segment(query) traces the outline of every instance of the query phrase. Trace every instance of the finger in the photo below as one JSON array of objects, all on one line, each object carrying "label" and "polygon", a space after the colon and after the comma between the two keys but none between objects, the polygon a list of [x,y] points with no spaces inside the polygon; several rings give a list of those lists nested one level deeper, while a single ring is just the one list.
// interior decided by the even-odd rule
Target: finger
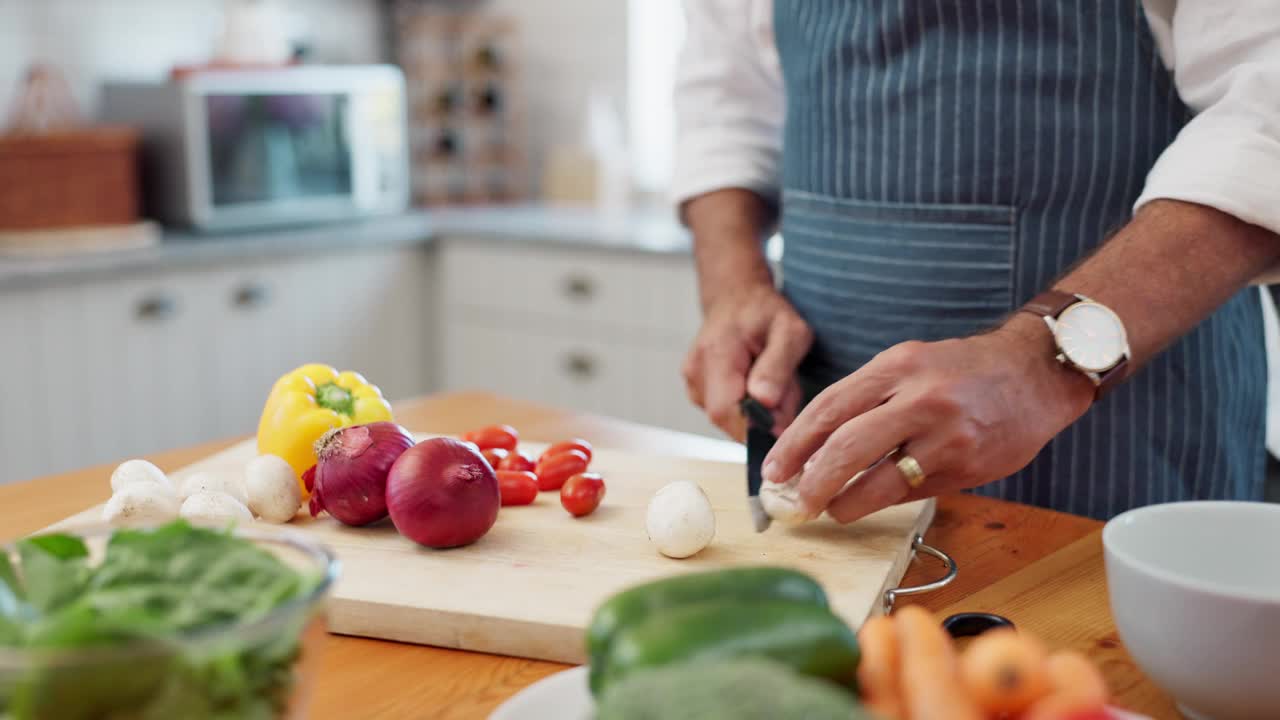
[{"label": "finger", "polygon": [[701,355],[696,349],[690,352],[682,366],[681,372],[685,382],[685,387],[688,398],[693,405],[700,408],[704,408],[704,402],[702,386]]},{"label": "finger", "polygon": [[793,423],[803,398],[803,391],[800,385],[796,380],[792,379],[788,385],[774,414],[775,422],[773,430],[775,436],[780,435]]},{"label": "finger", "polygon": [[707,353],[702,372],[705,403],[704,408],[713,423],[732,436],[735,430],[743,425],[739,404],[745,395],[746,376],[750,363],[750,356],[744,347],[735,344],[731,347],[716,348]]},{"label": "finger", "polygon": [[862,478],[844,488],[829,504],[827,511],[837,521],[846,524],[893,505],[932,497],[961,487],[963,483],[958,476],[942,468],[949,465],[947,447],[938,434],[931,434],[903,443],[900,452],[914,457],[926,476],[920,487],[911,488],[902,470],[897,466],[896,460],[901,454],[895,453],[867,472]]},{"label": "finger", "polygon": [[913,430],[908,415],[892,402],[873,409],[843,424],[833,432],[805,466],[797,489],[806,509],[815,514],[821,512],[855,475],[873,465],[904,442]]},{"label": "finger", "polygon": [[851,419],[860,416],[884,402],[897,379],[893,373],[884,371],[873,361],[856,372],[830,386],[813,399],[779,438],[778,442],[767,456],[763,467],[764,479],[774,482],[782,482],[800,472],[804,464],[827,440],[836,429]]},{"label": "finger", "polygon": [[[854,482],[848,485],[832,499],[827,508],[827,513],[838,522],[847,524],[880,510],[905,501],[912,490],[891,456],[877,464]],[[923,492],[929,486],[927,482],[915,491]]]},{"label": "finger", "polygon": [[751,366],[747,387],[751,396],[771,409],[776,409],[782,400],[785,392],[795,373],[796,369],[810,349],[813,339],[811,331],[802,319],[790,313],[778,313],[770,325],[765,345]]}]

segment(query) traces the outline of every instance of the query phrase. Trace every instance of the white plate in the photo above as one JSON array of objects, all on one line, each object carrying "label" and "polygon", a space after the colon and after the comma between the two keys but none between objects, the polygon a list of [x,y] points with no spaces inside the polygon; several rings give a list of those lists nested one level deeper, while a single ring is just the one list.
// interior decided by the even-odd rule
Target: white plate
[{"label": "white plate", "polygon": [[594,713],[594,704],[588,685],[588,671],[584,665],[563,671],[543,679],[519,692],[494,711],[489,720],[592,720]]},{"label": "white plate", "polygon": [[[593,720],[593,703],[587,682],[588,669],[584,666],[569,669],[543,679],[519,692],[494,711],[488,720]],[[1115,720],[1151,720],[1151,718],[1115,708],[1110,708],[1111,717]]]}]

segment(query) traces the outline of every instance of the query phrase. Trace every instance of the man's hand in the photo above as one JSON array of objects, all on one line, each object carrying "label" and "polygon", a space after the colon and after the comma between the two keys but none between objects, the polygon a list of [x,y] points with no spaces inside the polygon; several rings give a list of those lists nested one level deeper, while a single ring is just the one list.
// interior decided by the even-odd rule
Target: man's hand
[{"label": "man's hand", "polygon": [[776,209],[756,192],[739,188],[727,188],[696,197],[684,204],[683,213],[693,235],[704,321],[684,365],[683,374],[691,401],[705,410],[713,422],[732,437],[743,440],[746,425],[737,407],[747,393],[773,411],[778,422],[774,432],[780,432],[794,417],[802,396],[794,372],[814,341],[810,328],[776,289],[763,249],[764,238],[773,224]]},{"label": "man's hand", "polygon": [[774,411],[776,421],[775,432],[782,432],[795,416],[801,400],[801,391],[795,376],[796,368],[812,345],[813,335],[807,324],[771,283],[757,282],[719,295],[706,309],[704,323],[684,364],[683,373],[690,399],[706,411],[712,422],[732,437],[741,440],[745,433],[744,421],[737,407],[747,393]]},{"label": "man's hand", "polygon": [[[782,483],[804,469],[799,491],[806,508],[815,514],[825,510],[836,520],[847,523],[896,503],[978,486],[1007,476],[1027,465],[1047,442],[1087,410],[1095,392],[1088,378],[1062,367],[1052,358],[1050,334],[1043,324],[1031,315],[1019,315],[993,333],[932,343],[911,342],[894,346],[817,396],[782,435],[763,466],[765,480]],[[927,476],[922,487],[911,491],[895,462],[882,460],[898,447],[916,459]],[[848,480],[870,467],[866,474],[847,487]]]}]

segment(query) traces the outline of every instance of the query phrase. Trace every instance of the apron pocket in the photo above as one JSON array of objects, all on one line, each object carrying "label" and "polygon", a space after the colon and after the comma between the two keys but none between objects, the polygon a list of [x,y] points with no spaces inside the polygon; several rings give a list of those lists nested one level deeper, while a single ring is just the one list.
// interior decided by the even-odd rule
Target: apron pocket
[{"label": "apron pocket", "polygon": [[808,365],[837,377],[853,371],[880,351],[906,340],[932,341],[971,334],[997,325],[1012,309],[1017,213],[1012,206],[873,203],[788,191],[784,193],[782,231],[784,242],[782,272],[784,293],[808,321],[818,339]]}]

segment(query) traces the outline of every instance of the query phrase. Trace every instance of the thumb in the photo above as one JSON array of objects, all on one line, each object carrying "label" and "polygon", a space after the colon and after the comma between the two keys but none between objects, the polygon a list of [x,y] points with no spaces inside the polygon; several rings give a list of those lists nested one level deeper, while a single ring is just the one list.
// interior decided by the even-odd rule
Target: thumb
[{"label": "thumb", "polygon": [[748,375],[747,393],[771,409],[776,409],[783,399],[784,393],[792,382],[798,365],[808,352],[812,344],[812,333],[802,319],[793,315],[783,314],[776,317],[770,326],[764,349],[755,360]]}]

